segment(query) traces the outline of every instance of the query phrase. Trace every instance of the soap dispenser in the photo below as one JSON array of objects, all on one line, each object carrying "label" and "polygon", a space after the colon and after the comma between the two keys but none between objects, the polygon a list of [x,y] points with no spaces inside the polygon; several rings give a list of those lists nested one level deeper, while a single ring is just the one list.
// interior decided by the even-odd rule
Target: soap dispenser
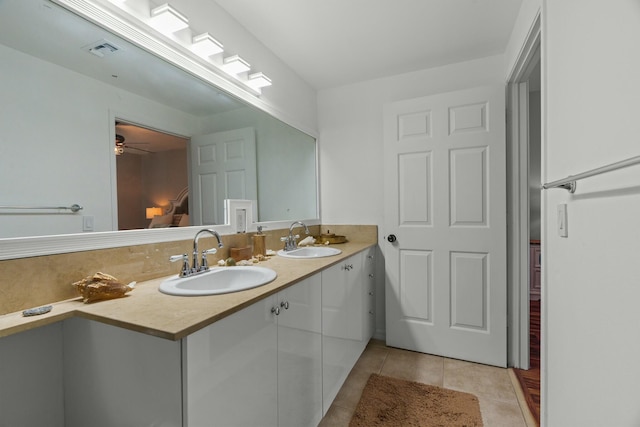
[{"label": "soap dispenser", "polygon": [[266,256],[266,245],[265,243],[266,239],[266,235],[261,232],[263,227],[259,225],[257,228],[257,233],[252,237],[253,245],[253,256],[255,257],[259,255]]}]

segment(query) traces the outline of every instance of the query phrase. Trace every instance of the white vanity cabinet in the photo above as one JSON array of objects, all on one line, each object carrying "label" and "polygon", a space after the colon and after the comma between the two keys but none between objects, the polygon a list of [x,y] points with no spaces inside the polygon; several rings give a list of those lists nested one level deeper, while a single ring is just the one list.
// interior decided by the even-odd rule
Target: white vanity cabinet
[{"label": "white vanity cabinet", "polygon": [[277,317],[278,327],[278,419],[280,427],[316,427],[322,418],[322,342],[321,299],[321,275],[319,273],[276,294],[276,306],[280,306],[280,313]]},{"label": "white vanity cabinet", "polygon": [[320,286],[320,275],[316,274],[270,297],[256,303],[193,334],[184,339],[185,411],[185,426],[316,426],[322,418],[322,387]]},{"label": "white vanity cabinet", "polygon": [[190,335],[183,339],[183,366],[185,414],[183,426],[243,426],[254,425],[277,426],[277,325],[270,311],[275,302],[271,296],[216,322]]},{"label": "white vanity cabinet", "polygon": [[181,346],[179,341],[171,341],[89,320],[78,318],[64,320],[63,326],[64,360],[63,366],[64,388],[64,414],[66,427],[160,426],[173,427],[182,425],[182,399]]},{"label": "white vanity cabinet", "polygon": [[[178,341],[174,341],[80,317],[69,318],[64,321],[0,339],[0,425],[24,426],[43,425],[72,427],[153,426],[159,427],[244,426],[316,427],[321,420],[371,337],[372,330],[374,249],[355,254],[303,280],[211,324]],[[44,410],[33,412],[34,406]]]},{"label": "white vanity cabinet", "polygon": [[356,254],[322,271],[322,298],[323,368],[323,409],[326,413],[349,373],[364,349],[371,336],[371,329],[367,315],[368,311],[374,309],[368,299],[373,295],[368,295],[369,283],[369,275],[365,276],[365,262],[367,251]]}]

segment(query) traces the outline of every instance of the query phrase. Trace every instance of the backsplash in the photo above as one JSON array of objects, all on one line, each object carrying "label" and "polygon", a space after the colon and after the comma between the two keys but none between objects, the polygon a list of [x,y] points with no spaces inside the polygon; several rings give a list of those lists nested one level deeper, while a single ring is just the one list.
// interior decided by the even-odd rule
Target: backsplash
[{"label": "backsplash", "polygon": [[[71,283],[100,271],[113,275],[125,283],[136,281],[140,282],[156,278],[178,274],[181,264],[167,261],[171,255],[186,253],[191,254],[193,247],[193,240],[185,240],[70,253],[0,261],[0,315],[78,297]],[[346,236],[349,241],[371,241],[377,239],[377,226],[367,225],[322,225],[309,227],[312,234],[333,233]],[[224,246],[216,254],[209,257],[210,265],[214,265],[218,260],[227,258],[230,247],[243,247],[251,244],[251,234],[222,235]],[[281,237],[287,234],[287,229],[273,230],[265,229],[267,248],[277,250],[282,248]],[[215,247],[215,238],[203,236],[200,240],[200,249]]]}]

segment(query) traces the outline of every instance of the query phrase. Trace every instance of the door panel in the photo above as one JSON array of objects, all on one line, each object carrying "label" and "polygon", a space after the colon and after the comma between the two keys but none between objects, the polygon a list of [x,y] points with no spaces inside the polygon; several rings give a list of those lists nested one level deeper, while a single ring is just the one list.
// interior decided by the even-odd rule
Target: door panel
[{"label": "door panel", "polygon": [[469,253],[453,252],[451,256],[451,327],[486,331],[487,321],[487,267],[487,254],[479,253]]},{"label": "door panel", "polygon": [[399,157],[399,173],[400,223],[404,225],[431,225],[432,214],[431,210],[432,206],[432,195],[431,186],[432,178],[431,155],[427,152],[421,153],[413,153],[401,154]]},{"label": "door panel", "polygon": [[191,162],[192,202],[193,206],[192,219],[194,225],[224,224],[224,199],[234,199],[257,200],[257,181],[255,132],[253,128],[243,128],[235,130],[214,133],[192,137],[191,142]]},{"label": "door panel", "polygon": [[[401,252],[401,268],[404,274],[401,276],[406,280],[401,280],[400,286],[402,311],[404,316],[408,318],[418,319],[432,324],[433,286],[432,273],[433,269],[432,262],[432,252],[428,251],[405,250]],[[421,278],[421,280],[415,280],[415,278]]]},{"label": "door panel", "polygon": [[450,195],[450,208],[451,218],[450,222],[452,226],[486,226],[488,203],[487,199],[486,154],[486,148],[453,149],[450,154]]},{"label": "door panel", "polygon": [[386,104],[384,114],[385,188],[385,233],[397,235],[397,241],[384,245],[387,277],[386,307],[387,313],[387,343],[392,346],[500,366],[506,365],[506,178],[504,120],[504,87],[483,87]]}]

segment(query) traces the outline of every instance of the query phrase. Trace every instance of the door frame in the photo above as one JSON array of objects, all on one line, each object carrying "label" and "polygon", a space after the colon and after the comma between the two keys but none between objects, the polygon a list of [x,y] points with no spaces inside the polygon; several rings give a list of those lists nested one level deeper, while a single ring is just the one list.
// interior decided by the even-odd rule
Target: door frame
[{"label": "door frame", "polygon": [[508,302],[509,311],[508,316],[508,365],[519,369],[529,369],[529,223],[529,134],[528,80],[533,67],[541,57],[541,20],[539,12],[533,23],[507,82],[507,209],[507,254]]}]

